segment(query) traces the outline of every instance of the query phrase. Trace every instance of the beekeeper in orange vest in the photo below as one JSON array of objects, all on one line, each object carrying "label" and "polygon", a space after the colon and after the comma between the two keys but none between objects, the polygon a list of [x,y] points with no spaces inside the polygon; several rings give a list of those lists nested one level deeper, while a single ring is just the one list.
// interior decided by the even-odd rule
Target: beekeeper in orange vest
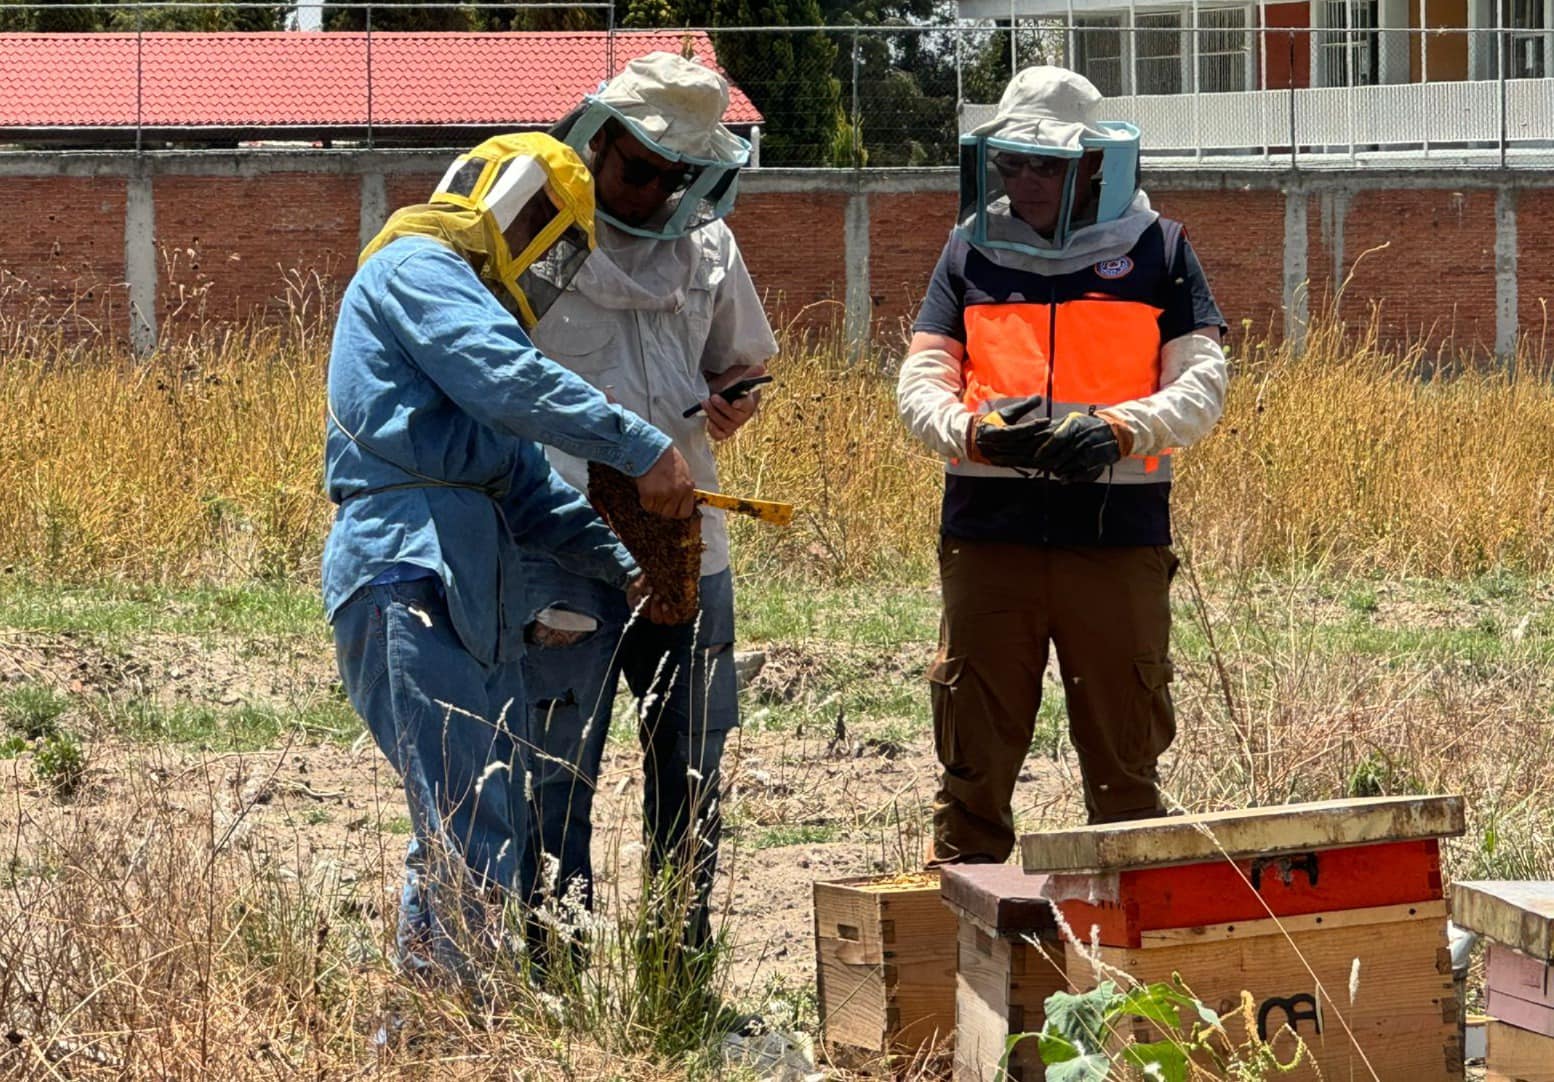
[{"label": "beekeeper in orange vest", "polygon": [[1170,546],[1171,452],[1205,437],[1220,417],[1227,383],[1223,318],[1181,225],[1158,216],[1139,184],[1139,130],[1103,120],[1103,97],[1087,79],[1066,69],[1032,66],[1010,81],[994,119],[962,138],[960,214],[933,274],[898,381],[899,410],[913,435],[947,459],[940,556],[944,612],[939,653],[930,671],[936,749],[944,772],[935,803],[932,863],[1006,860],[1014,843],[1012,795],[1033,734],[1050,647],[1055,645],[1091,823],[1161,815],[1156,763],[1174,738],[1168,589],[1177,564]]}]

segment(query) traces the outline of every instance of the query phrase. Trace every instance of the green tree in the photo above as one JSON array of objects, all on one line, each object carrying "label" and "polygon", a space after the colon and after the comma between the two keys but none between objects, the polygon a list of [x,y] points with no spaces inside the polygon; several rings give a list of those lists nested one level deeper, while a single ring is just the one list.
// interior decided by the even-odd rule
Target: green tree
[{"label": "green tree", "polygon": [[290,12],[290,5],[280,4],[256,8],[239,7],[233,1],[200,8],[172,8],[126,0],[89,7],[69,7],[70,0],[0,0],[0,30],[54,33],[86,33],[106,31],[252,31],[284,29]]},{"label": "green tree", "polygon": [[38,0],[37,4],[31,7],[18,5],[18,9],[27,24],[18,29],[50,33],[77,33],[104,30],[104,14],[102,8],[74,8],[59,6],[67,0]]},{"label": "green tree", "polygon": [[[837,145],[851,146],[851,134],[841,143],[838,133],[847,123],[842,108],[842,87],[836,76],[837,44],[825,31],[739,31],[715,32],[714,43],[719,62],[732,80],[745,92],[763,115],[761,158],[763,165],[814,166],[833,163]],[[691,23],[719,27],[819,26],[823,18],[818,0],[714,0],[700,11],[688,6]]]},{"label": "green tree", "polygon": [[106,29],[117,31],[234,31],[243,32],[284,30],[290,11],[289,5],[276,5],[259,8],[240,7],[233,3],[217,3],[210,7],[188,8],[159,7],[151,3],[137,3],[132,0],[121,1],[99,10],[106,12]]},{"label": "green tree", "polygon": [[[373,30],[419,32],[452,32],[478,29],[472,10],[459,7],[427,7],[411,2],[389,0],[383,3],[373,3],[370,9],[370,25]],[[369,8],[325,3],[323,14],[323,29],[330,30],[363,31],[368,26]]]},{"label": "green tree", "polygon": [[480,8],[473,13],[477,29],[493,31],[523,31],[568,32],[599,31],[608,29],[609,17],[607,9],[577,7],[529,9],[518,7]]}]

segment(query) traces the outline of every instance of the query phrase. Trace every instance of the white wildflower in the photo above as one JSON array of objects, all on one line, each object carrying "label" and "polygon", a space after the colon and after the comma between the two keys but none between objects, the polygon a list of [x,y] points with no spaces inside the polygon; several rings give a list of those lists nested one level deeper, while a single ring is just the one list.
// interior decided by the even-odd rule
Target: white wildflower
[{"label": "white wildflower", "polygon": [[1351,969],[1348,986],[1349,1002],[1351,1006],[1355,1004],[1359,990],[1360,970],[1361,962],[1358,956],[1353,959]]}]

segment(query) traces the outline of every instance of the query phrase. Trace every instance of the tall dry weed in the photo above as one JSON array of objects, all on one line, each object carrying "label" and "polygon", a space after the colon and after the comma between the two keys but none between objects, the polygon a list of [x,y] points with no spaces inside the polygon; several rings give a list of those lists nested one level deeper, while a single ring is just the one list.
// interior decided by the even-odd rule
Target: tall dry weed
[{"label": "tall dry weed", "polygon": [[1456,361],[1426,355],[1421,346],[1392,346],[1379,341],[1376,320],[1358,329],[1330,319],[1317,325],[1300,355],[1287,344],[1249,343],[1238,350],[1227,414],[1215,434],[1182,455],[1177,508],[1179,527],[1203,558],[1220,567],[1281,566],[1373,571],[1399,575],[1465,576],[1500,566],[1541,573],[1554,565],[1554,549],[1546,543],[1554,522],[1554,497],[1546,464],[1554,460],[1554,388],[1546,361],[1528,355],[1515,364]]},{"label": "tall dry weed", "polygon": [[64,578],[122,574],[145,578],[289,576],[302,572],[315,557],[331,511],[321,495],[323,356],[314,337],[260,329],[208,335],[139,362],[112,350],[12,355],[0,373],[0,559]]},{"label": "tall dry weed", "polygon": [[[467,1080],[506,1078],[682,1078],[686,1070],[654,1052],[655,1018],[638,1017],[630,985],[612,987],[619,1000],[583,999],[575,1008],[538,988],[523,968],[496,966],[482,976],[481,993],[400,977],[388,960],[395,920],[383,873],[400,855],[385,853],[377,830],[325,847],[256,821],[270,766],[261,758],[205,757],[192,761],[152,753],[106,805],[93,798],[68,805],[21,802],[22,779],[7,777],[9,813],[0,820],[0,1080],[348,1079]],[[612,975],[636,960],[604,957],[599,968]],[[284,762],[290,748],[265,754]]]},{"label": "tall dry weed", "polygon": [[[0,326],[0,340],[19,345],[0,371],[0,561],[56,576],[130,575],[155,579],[308,575],[314,567],[332,512],[321,494],[324,377],[330,314],[317,291],[300,279],[288,285],[292,317],[280,325],[232,329],[210,324],[143,361],[118,348]],[[1542,464],[1554,460],[1554,387],[1547,364],[1529,355],[1516,365],[1454,363],[1379,341],[1375,328],[1330,320],[1314,325],[1302,354],[1275,342],[1239,342],[1231,348],[1234,376],[1225,416],[1214,434],[1178,458],[1177,531],[1191,543],[1204,570],[1311,566],[1414,575],[1464,575],[1502,566],[1539,574],[1554,567],[1554,493]],[[891,365],[854,359],[836,338],[792,331],[757,420],[720,450],[724,484],[732,492],[795,502],[801,513],[789,531],[735,521],[738,570],[828,581],[922,581],[931,577],[941,483],[939,462],[905,433],[896,414]]]}]

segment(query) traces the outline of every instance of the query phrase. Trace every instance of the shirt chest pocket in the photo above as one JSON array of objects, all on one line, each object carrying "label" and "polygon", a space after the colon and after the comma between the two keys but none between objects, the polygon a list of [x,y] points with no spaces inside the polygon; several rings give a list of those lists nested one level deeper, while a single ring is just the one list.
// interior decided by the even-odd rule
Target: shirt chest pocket
[{"label": "shirt chest pocket", "polygon": [[534,342],[548,357],[598,386],[600,377],[606,376],[617,367],[619,330],[616,320],[608,315],[601,315],[584,301],[572,294],[565,294],[552,308],[541,321],[534,334]]},{"label": "shirt chest pocket", "polygon": [[713,319],[714,295],[711,287],[699,283],[687,291],[684,308],[680,315],[685,327],[684,335],[688,359],[693,366],[698,368],[710,334]]}]

